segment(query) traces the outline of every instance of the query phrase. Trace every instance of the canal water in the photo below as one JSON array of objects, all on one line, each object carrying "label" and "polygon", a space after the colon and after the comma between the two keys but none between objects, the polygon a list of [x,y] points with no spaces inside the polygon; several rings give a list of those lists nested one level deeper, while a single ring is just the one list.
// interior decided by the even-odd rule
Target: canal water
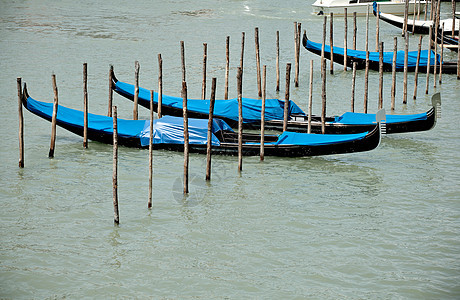
[{"label": "canal water", "polygon": [[[420,74],[418,97],[413,101],[414,74],[408,74],[408,102],[403,106],[403,74],[397,74],[396,114],[427,112],[433,92],[440,92],[442,97],[442,117],[432,131],[385,136],[378,148],[370,152],[320,157],[290,158],[267,157],[263,163],[256,157],[244,157],[242,174],[237,173],[237,157],[213,156],[212,182],[205,183],[205,155],[192,155],[190,159],[190,195],[184,198],[182,192],[183,153],[154,151],[154,185],[153,208],[148,211],[148,151],[121,147],[119,151],[119,190],[120,226],[113,225],[112,186],[112,146],[91,142],[85,151],[81,138],[58,127],[55,159],[48,159],[51,127],[49,123],[25,111],[25,169],[18,168],[18,127],[16,77],[22,77],[34,99],[53,102],[51,75],[56,74],[60,105],[83,109],[82,63],[88,62],[88,92],[90,113],[107,114],[109,65],[113,65],[118,79],[130,83],[134,82],[134,61],[140,61],[140,86],[156,89],[158,72],[157,54],[162,53],[164,94],[179,96],[181,84],[180,40],[185,42],[189,98],[201,98],[203,42],[208,46],[208,78],[217,77],[217,98],[224,98],[225,40],[230,35],[230,97],[236,97],[236,68],[239,64],[242,31],[245,35],[243,96],[257,98],[257,84],[255,66],[254,27],[259,28],[262,65],[267,65],[267,95],[283,99],[286,62],[294,63],[294,21],[301,22],[310,39],[321,42],[323,17],[313,15],[309,1],[76,1],[0,1],[0,6],[0,125],[0,299],[120,298],[225,299],[257,298],[268,299],[458,299],[460,295],[460,150],[460,83],[454,75],[442,75],[443,83],[434,89],[432,75],[429,80],[429,94],[425,95],[426,74]],[[337,115],[350,110],[352,73],[335,64],[334,74],[327,76],[327,114]],[[314,60],[313,113],[321,113],[321,83],[318,57],[302,49],[300,61],[300,86],[295,89],[291,83],[291,97],[302,109],[307,109],[309,61]],[[387,50],[393,49],[393,36],[399,36],[399,49],[404,49],[400,30],[382,22],[380,36]],[[369,111],[376,112],[378,103],[378,73],[370,71]],[[275,92],[276,30],[280,32],[281,92]],[[133,103],[114,94],[120,118],[132,118]],[[357,71],[356,111],[363,111],[364,71]],[[391,74],[384,74],[384,106],[390,114]],[[334,18],[335,45],[343,45],[343,18]],[[358,49],[364,49],[365,18],[358,18]],[[375,47],[375,18],[371,15],[369,28],[370,50]],[[450,3],[442,3],[443,18],[449,17]],[[417,50],[418,36],[411,36],[410,49]],[[445,60],[456,60],[456,54],[445,52]],[[148,110],[140,108],[140,118],[148,118]]]}]

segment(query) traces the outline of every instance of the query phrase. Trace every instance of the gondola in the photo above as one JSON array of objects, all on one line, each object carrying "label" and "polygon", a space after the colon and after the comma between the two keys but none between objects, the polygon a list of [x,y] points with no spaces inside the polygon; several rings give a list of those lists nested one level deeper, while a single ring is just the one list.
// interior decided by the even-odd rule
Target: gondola
[{"label": "gondola", "polygon": [[457,52],[458,52],[458,46],[459,36],[453,36],[448,34],[449,32],[444,31],[444,35],[442,35],[442,30],[438,30],[438,34],[436,35],[432,35],[432,41],[436,40],[439,45],[443,44],[443,47],[452,51]]},{"label": "gondola", "polygon": [[[407,115],[387,115],[385,134],[422,131],[429,130],[435,126],[441,100],[439,92],[432,97],[433,107],[424,113]],[[375,125],[375,115],[359,113],[347,112],[340,116],[325,117],[325,132],[329,134],[341,134],[358,133],[372,130]],[[214,111],[214,116],[222,119],[233,128],[238,128],[238,102],[236,98],[229,100],[216,100]],[[283,114],[284,100],[272,99],[266,103],[265,128],[269,130],[276,130],[281,131],[283,127]],[[243,98],[243,127],[250,129],[260,129],[261,107],[262,100]],[[308,116],[291,100],[287,130],[297,132],[308,132]],[[162,115],[182,116],[182,98],[162,95]],[[199,100],[189,99],[187,103],[189,115],[195,118],[208,118],[209,106],[209,100]],[[112,72],[112,85],[114,91],[130,100],[134,100],[134,86],[118,80]],[[138,103],[146,108],[150,108],[150,91],[140,86],[139,90]],[[321,133],[321,117],[312,115],[311,133]],[[154,108],[156,112],[158,104],[158,94],[154,92]]]},{"label": "gondola", "polygon": [[[413,18],[408,18],[407,23],[407,31],[414,32],[418,34],[429,34],[430,26],[434,26],[433,21],[429,20],[415,20],[415,23]],[[384,13],[380,11],[379,16],[380,20],[393,25],[397,27],[402,29],[404,25],[404,18],[387,13]],[[444,25],[445,32],[452,32],[452,18],[450,19],[440,20],[439,30]],[[377,2],[373,2],[373,12],[374,16],[377,16]],[[457,18],[455,21],[455,28],[458,28],[460,26],[460,22]],[[458,34],[459,30],[455,30],[455,34]]]},{"label": "gondola", "polygon": [[[290,132],[286,131],[279,135],[266,135],[264,147],[265,156],[274,156],[293,157],[326,155],[368,151],[377,147],[380,142],[380,121],[371,131],[355,134],[336,135],[326,134],[311,134]],[[154,121],[153,130],[153,149],[162,149],[176,151],[183,151],[184,147],[183,122],[183,117],[165,116]],[[145,148],[150,146],[150,120],[133,120],[117,119],[118,145],[130,147]],[[238,155],[238,136],[224,120],[214,119],[212,127],[212,154]],[[102,143],[113,144],[113,118],[88,113],[88,139]],[[191,153],[206,153],[208,120],[188,118],[189,148]],[[78,135],[83,136],[84,116],[83,112],[59,105],[57,111],[56,124]],[[32,113],[51,122],[53,113],[53,104],[35,100],[28,95],[26,86],[24,86],[22,102],[24,107]],[[260,134],[244,133],[243,138],[242,154],[248,156],[260,155]],[[379,120],[385,120],[385,114],[383,110],[377,114]]]},{"label": "gondola", "polygon": [[[427,68],[428,57],[430,57],[430,72],[433,74],[434,70],[435,56],[437,60],[436,67],[438,73],[441,59],[439,53],[436,57],[434,51],[422,50],[421,52],[419,64],[419,72],[426,72]],[[347,49],[347,67],[353,68],[353,62],[357,62],[357,70],[365,69],[366,63],[366,51]],[[322,44],[308,40],[306,33],[304,31],[303,40],[303,46],[309,51],[321,56]],[[392,72],[393,53],[392,51],[383,53],[383,72]],[[446,74],[457,74],[457,61],[443,61],[442,72]],[[369,70],[379,71],[379,52],[369,52]],[[415,71],[417,62],[418,51],[408,51],[408,66],[407,70],[411,72]],[[334,62],[340,64],[344,65],[344,48],[334,46],[333,48]],[[396,71],[400,72],[404,71],[405,51],[401,50],[397,51],[396,66]],[[330,45],[325,45],[324,56],[326,59],[330,59],[331,49]]]}]

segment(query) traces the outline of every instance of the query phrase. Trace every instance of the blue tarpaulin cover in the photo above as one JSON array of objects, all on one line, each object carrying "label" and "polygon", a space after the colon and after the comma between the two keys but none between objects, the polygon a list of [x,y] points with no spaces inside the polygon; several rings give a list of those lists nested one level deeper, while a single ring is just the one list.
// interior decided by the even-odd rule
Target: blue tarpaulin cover
[{"label": "blue tarpaulin cover", "polygon": [[[163,116],[161,119],[154,120],[153,129],[153,144],[183,144],[184,142],[183,117]],[[189,143],[192,144],[207,144],[207,135],[208,119],[190,119],[188,121]],[[220,130],[227,131],[233,131],[229,125],[222,120],[218,119],[213,119],[212,133],[215,133]],[[141,145],[145,146],[149,145],[150,139],[150,125],[148,121],[140,135],[141,141]],[[220,142],[214,134],[212,136],[211,142],[213,146],[219,146]]]},{"label": "blue tarpaulin cover", "polygon": [[[117,119],[118,135],[127,138],[132,137],[139,137],[146,124],[148,125],[150,121],[140,120],[131,120]],[[72,125],[78,128],[83,128],[84,124],[84,112],[72,109],[59,105],[58,108],[57,121],[71,125]],[[113,132],[113,119],[110,117],[88,113],[88,129],[106,132],[112,134]],[[27,109],[36,114],[42,117],[51,118],[53,113],[53,103],[47,103],[35,100],[30,97],[27,100]]]},{"label": "blue tarpaulin cover", "polygon": [[[365,124],[376,123],[376,114],[355,113],[351,112],[347,112],[340,116],[336,117],[333,123],[350,124]],[[407,122],[423,120],[427,119],[427,113],[419,113],[421,114],[401,115],[386,115],[386,123],[388,124],[390,123]]]},{"label": "blue tarpaulin cover", "polygon": [[[401,50],[397,51],[396,66],[396,70],[402,70],[404,67],[405,51]],[[418,51],[408,51],[408,68],[416,67]],[[366,58],[366,51],[347,49],[347,56],[359,58],[365,60]],[[322,47],[322,44],[307,40],[306,48],[318,51],[321,51]],[[392,65],[393,59],[393,52],[383,52],[383,60],[384,64]],[[428,57],[428,50],[422,50],[420,57],[419,65],[427,65]],[[369,60],[372,61],[379,62],[379,52],[369,52]],[[334,54],[344,55],[344,48],[334,46],[333,48]],[[435,59],[435,53],[431,49],[430,61],[430,65],[434,65]],[[330,54],[330,46],[325,44],[325,52]],[[437,64],[440,65],[440,56],[438,53],[437,58]]]},{"label": "blue tarpaulin cover", "polygon": [[[238,101],[235,97],[234,99],[224,100],[215,100],[214,116],[231,119],[238,122]],[[260,122],[261,117],[262,105],[262,101],[258,99],[243,98],[243,119],[244,123]],[[284,101],[276,99],[266,99],[265,116],[265,120],[282,120],[284,116]],[[189,111],[207,114],[209,113],[210,100],[187,99],[187,107]],[[175,108],[182,109],[183,98],[178,97],[162,95],[162,105]],[[134,86],[130,84],[118,81],[115,86],[115,90],[122,91],[134,97]],[[289,115],[293,114],[297,114],[306,115],[291,99],[289,102]],[[139,100],[150,102],[150,91],[143,88],[139,88]],[[154,96],[154,105],[158,105],[158,95],[155,91]]]}]

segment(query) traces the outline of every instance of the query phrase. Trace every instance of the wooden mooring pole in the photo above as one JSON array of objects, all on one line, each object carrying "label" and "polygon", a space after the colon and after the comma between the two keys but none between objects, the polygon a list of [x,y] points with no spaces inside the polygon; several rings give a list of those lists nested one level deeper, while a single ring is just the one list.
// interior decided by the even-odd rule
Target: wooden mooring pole
[{"label": "wooden mooring pole", "polygon": [[158,118],[161,118],[162,116],[162,58],[161,54],[158,54],[159,73],[158,74],[158,103],[157,112]]},{"label": "wooden mooring pole", "polygon": [[184,184],[183,189],[183,193],[188,195],[189,191],[188,183],[189,167],[189,142],[188,121],[187,98],[187,85],[185,81],[183,81],[182,84],[182,92],[181,92],[183,100],[183,115],[184,149],[184,177],[183,182]]},{"label": "wooden mooring pole", "polygon": [[351,112],[354,112],[355,102],[355,93],[356,79],[357,63],[355,62],[353,62],[353,66],[352,81],[351,99]]},{"label": "wooden mooring pole", "polygon": [[148,204],[148,208],[149,210],[152,206],[153,183],[153,123],[154,115],[153,110],[154,92],[152,89],[150,92],[150,119],[149,150],[149,191]]},{"label": "wooden mooring pole", "polygon": [[353,50],[356,50],[356,44],[357,28],[357,16],[356,12],[353,12]]},{"label": "wooden mooring pole", "polygon": [[257,83],[258,93],[258,97],[261,97],[262,95],[261,78],[260,59],[259,40],[259,30],[257,26],[255,29],[255,47],[256,57],[257,77]]},{"label": "wooden mooring pole", "polygon": [[307,133],[311,133],[311,128],[312,110],[312,106],[313,88],[313,60],[310,60],[310,65],[309,90],[308,110],[308,126]]},{"label": "wooden mooring pole", "polygon": [[[456,16],[455,18],[456,6],[456,0],[452,0],[451,3],[452,1],[452,31],[451,35],[454,36],[455,34],[455,28],[456,28],[455,24]],[[460,28],[459,29],[460,31]]]},{"label": "wooden mooring pole", "polygon": [[431,42],[432,36],[433,26],[430,26],[429,32],[428,49],[427,69],[426,76],[426,87],[425,94],[428,94],[429,92],[429,80],[430,68],[431,54],[431,50],[432,40]]},{"label": "wooden mooring pole", "polygon": [[376,52],[379,51],[379,35],[380,31],[379,24],[380,14],[377,12],[379,12],[379,8],[380,8],[379,4],[377,4],[377,8],[376,23]]},{"label": "wooden mooring pole", "polygon": [[49,158],[53,158],[54,156],[55,147],[56,133],[56,122],[58,110],[58,91],[56,83],[56,78],[55,74],[52,74],[52,80],[54,95],[53,113],[52,116],[52,125],[51,138],[49,154]]},{"label": "wooden mooring pole", "polygon": [[441,37],[441,52],[440,56],[441,56],[439,75],[439,83],[441,86],[442,82],[442,75],[443,67],[444,59],[443,61],[444,47],[444,22],[442,26]]},{"label": "wooden mooring pole", "polygon": [[285,98],[284,109],[283,128],[283,132],[287,131],[289,112],[289,107],[290,87],[290,82],[291,64],[289,63],[287,63],[286,68],[286,81]]},{"label": "wooden mooring pole", "polygon": [[347,71],[347,58],[348,36],[348,25],[347,8],[344,8],[344,71]]},{"label": "wooden mooring pole", "polygon": [[140,66],[138,61],[135,61],[135,80],[134,99],[133,116],[133,120],[138,120],[138,105],[139,87],[139,72]]},{"label": "wooden mooring pole", "polygon": [[322,104],[321,123],[322,134],[325,134],[325,126],[326,106],[326,65],[324,57],[321,70],[322,86],[322,94],[321,92]]},{"label": "wooden mooring pole", "polygon": [[383,108],[383,59],[384,43],[382,42],[380,42],[379,51],[379,97],[378,108],[379,110]]},{"label": "wooden mooring pole", "polygon": [[280,90],[280,66],[279,64],[280,60],[279,35],[279,31],[277,31],[276,34],[276,92],[279,92]]},{"label": "wooden mooring pole", "polygon": [[406,37],[405,36],[407,33],[408,14],[409,1],[405,1],[405,6],[404,17],[404,21],[402,31],[402,37]]},{"label": "wooden mooring pole", "polygon": [[334,72],[334,51],[333,40],[334,42],[333,35],[333,14],[331,11],[330,16],[330,54],[330,74],[333,74]]},{"label": "wooden mooring pole", "polygon": [[299,22],[297,23],[296,38],[295,36],[296,42],[295,44],[296,48],[295,67],[295,75],[294,86],[297,87],[299,86],[299,80],[300,60],[300,55],[301,35],[301,23]]},{"label": "wooden mooring pole", "polygon": [[216,81],[217,80],[214,76],[212,79],[211,93],[210,100],[209,117],[208,122],[207,143],[207,150],[206,171],[206,176],[205,178],[208,182],[211,178],[211,166],[212,144],[212,138],[213,130],[212,132],[213,124],[213,114],[215,101]]},{"label": "wooden mooring pole", "polygon": [[112,110],[113,114],[113,174],[112,178],[113,188],[113,195],[114,217],[114,222],[117,226],[119,223],[119,219],[118,196],[118,140],[117,117],[117,106],[113,106]]},{"label": "wooden mooring pole", "polygon": [[229,79],[230,54],[229,49],[230,40],[230,36],[227,36],[226,39],[226,60],[225,79],[225,84],[224,99],[227,100],[228,98]]},{"label": "wooden mooring pole", "polygon": [[203,43],[203,68],[202,73],[203,71],[202,91],[201,98],[202,100],[206,99],[206,81],[207,63],[207,43]]},{"label": "wooden mooring pole", "polygon": [[107,115],[108,117],[112,117],[112,113],[113,97],[113,72],[113,65],[110,65],[109,72],[109,88],[108,111]]},{"label": "wooden mooring pole", "polygon": [[397,50],[397,38],[395,35],[394,40],[394,47],[392,63],[392,77],[391,96],[391,110],[393,110],[395,109],[395,105],[396,87],[396,70]]},{"label": "wooden mooring pole", "polygon": [[23,111],[22,104],[23,100],[22,89],[22,80],[19,76],[17,79],[18,99],[18,105],[19,127],[19,168],[24,168],[24,126]]},{"label": "wooden mooring pole", "polygon": [[84,121],[83,142],[83,146],[84,148],[88,148],[88,101],[87,80],[87,63],[83,63],[83,76],[84,96]]},{"label": "wooden mooring pole", "polygon": [[416,100],[417,94],[418,80],[419,66],[421,53],[421,49],[423,36],[421,35],[420,35],[418,47],[418,51],[417,56],[416,66],[414,78],[414,92],[413,99]]},{"label": "wooden mooring pole", "polygon": [[185,48],[184,41],[180,41],[181,53],[181,57],[182,75],[182,82],[185,82],[186,80],[186,75],[185,58]]},{"label": "wooden mooring pole", "polygon": [[368,47],[369,27],[369,6],[367,6],[366,23],[366,38],[365,43],[366,59],[365,72],[364,93],[364,113],[367,113],[368,103],[368,93],[369,73],[369,51]]},{"label": "wooden mooring pole", "polygon": [[403,104],[407,104],[407,94],[408,74],[408,61],[409,41],[409,35],[406,34],[404,37],[405,41],[405,47],[404,66],[404,72],[403,91]]},{"label": "wooden mooring pole", "polygon": [[[242,165],[243,161],[242,156],[242,149],[243,141],[242,143],[243,133],[243,123],[242,102],[242,74],[243,72],[241,67],[239,67],[237,71],[237,78],[238,110],[238,172],[242,172]],[[244,44],[243,42],[242,45]]]},{"label": "wooden mooring pole", "polygon": [[262,100],[261,121],[261,129],[260,150],[260,160],[263,161],[264,159],[264,149],[265,121],[265,112],[266,92],[266,65],[263,66],[262,87]]},{"label": "wooden mooring pole", "polygon": [[241,73],[241,77],[242,75],[243,70],[244,54],[244,50],[245,36],[245,32],[242,32],[241,49],[240,63]]}]

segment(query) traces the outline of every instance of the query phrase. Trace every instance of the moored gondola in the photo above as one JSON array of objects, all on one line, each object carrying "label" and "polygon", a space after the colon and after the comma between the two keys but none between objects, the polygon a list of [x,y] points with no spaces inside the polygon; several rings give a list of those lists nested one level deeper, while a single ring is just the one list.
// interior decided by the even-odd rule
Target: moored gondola
[{"label": "moored gondola", "polygon": [[[387,115],[386,122],[386,134],[422,131],[429,130],[435,126],[441,100],[439,93],[432,96],[433,107],[423,113],[407,115]],[[358,133],[372,130],[375,125],[375,115],[347,112],[340,116],[330,116],[325,119],[325,131],[329,134],[339,134]],[[229,100],[216,100],[214,116],[223,120],[235,129],[238,125],[238,103],[236,98]],[[250,129],[260,129],[261,107],[262,100],[243,98],[243,111],[244,127]],[[283,111],[284,101],[271,98],[271,105],[267,105],[265,129],[281,131],[283,127]],[[308,132],[308,117],[291,99],[289,118],[287,130],[297,132]],[[162,115],[182,116],[182,98],[162,95]],[[209,100],[201,100],[189,99],[187,104],[190,117],[198,118],[208,118],[209,106]],[[113,73],[112,76],[114,91],[130,100],[134,100],[134,85],[119,81]],[[150,91],[140,86],[139,90],[138,103],[146,108],[150,108]],[[321,133],[321,117],[312,115],[311,133]],[[154,109],[157,110],[158,100],[158,94],[154,92]]]},{"label": "moored gondola", "polygon": [[[368,151],[374,149],[379,145],[381,136],[380,121],[385,120],[385,114],[382,110],[377,115],[378,122],[371,131],[355,134],[336,135],[326,134],[310,134],[290,132],[286,131],[279,135],[266,135],[264,144],[265,156],[276,156],[293,157],[327,155]],[[142,148],[148,147],[150,143],[150,131],[153,130],[153,148],[177,151],[183,151],[184,138],[183,133],[183,121],[181,117],[165,116],[154,121],[153,129],[151,129],[149,120],[132,120],[118,119],[118,144],[124,146]],[[226,155],[238,155],[238,134],[233,131],[230,126],[220,119],[214,119],[212,130],[212,153]],[[113,119],[110,117],[92,114],[88,114],[88,138],[94,141],[111,144],[113,140]],[[190,139],[189,152],[198,153],[206,153],[208,120],[189,118],[188,127]],[[83,136],[84,112],[58,105],[56,124],[78,135]],[[22,102],[24,107],[32,113],[51,122],[53,113],[53,104],[35,100],[28,95],[27,89],[24,85]],[[260,155],[260,134],[243,134],[243,155],[250,156]]]},{"label": "moored gondola", "polygon": [[[440,55],[435,55],[434,51],[422,50],[421,52],[419,64],[419,72],[426,72],[428,59],[430,59],[430,72],[434,73],[435,56],[437,61],[436,66],[438,73],[439,71],[441,62]],[[365,69],[366,63],[366,51],[347,49],[347,67],[352,68],[355,61],[357,64],[357,69]],[[308,39],[306,33],[303,34],[303,46],[309,51],[318,55],[321,55],[322,49],[322,44],[320,43],[314,42]],[[393,51],[383,53],[383,72],[392,72],[393,55]],[[445,74],[457,74],[457,61],[443,61],[442,72]],[[369,52],[369,70],[379,71],[379,52]],[[411,72],[415,71],[417,62],[418,51],[408,51],[408,61],[407,70]],[[334,63],[344,64],[344,48],[333,46]],[[397,51],[396,66],[396,71],[400,72],[404,71],[405,50]],[[325,44],[324,57],[330,60],[331,54],[331,47]]]}]

